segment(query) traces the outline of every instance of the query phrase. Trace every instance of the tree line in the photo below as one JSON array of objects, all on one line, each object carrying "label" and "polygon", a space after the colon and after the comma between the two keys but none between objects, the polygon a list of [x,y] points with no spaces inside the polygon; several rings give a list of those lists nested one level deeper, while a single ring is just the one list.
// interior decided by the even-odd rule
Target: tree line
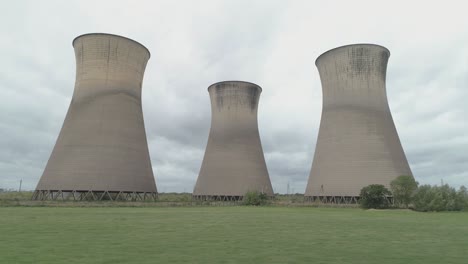
[{"label": "tree line", "polygon": [[393,207],[396,208],[408,208],[423,212],[432,211],[455,211],[468,210],[468,189],[462,185],[458,190],[446,184],[440,186],[424,185],[419,185],[412,176],[403,175],[398,177],[390,183],[390,191],[385,186],[378,184],[369,185],[361,189],[360,196],[360,204],[362,208],[370,208],[381,209]]}]

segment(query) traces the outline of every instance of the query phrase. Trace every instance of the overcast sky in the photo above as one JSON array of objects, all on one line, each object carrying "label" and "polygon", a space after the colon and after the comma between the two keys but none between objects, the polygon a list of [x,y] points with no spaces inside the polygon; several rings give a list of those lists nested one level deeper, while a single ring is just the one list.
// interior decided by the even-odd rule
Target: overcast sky
[{"label": "overcast sky", "polygon": [[416,180],[423,184],[449,183],[454,186],[468,185],[468,20],[465,1],[250,1],[176,1],[80,1],[10,1],[3,3],[0,13],[0,180],[0,188],[17,188],[21,178],[25,189],[34,189],[42,173],[57,138],[71,99],[75,78],[75,58],[71,42],[78,35],[95,32],[119,34],[133,39],[145,45],[152,52],[143,81],[143,108],[151,158],[159,192],[191,192],[197,178],[207,141],[211,118],[209,96],[206,89],[212,83],[225,80],[242,80],[256,83],[263,88],[259,106],[259,128],[268,168],[275,192],[285,193],[288,181],[293,192],[304,192],[311,166],[321,116],[322,96],[319,75],[314,63],[317,56],[334,47],[356,43],[377,43],[391,50],[387,76],[387,90],[389,103],[400,138]]}]

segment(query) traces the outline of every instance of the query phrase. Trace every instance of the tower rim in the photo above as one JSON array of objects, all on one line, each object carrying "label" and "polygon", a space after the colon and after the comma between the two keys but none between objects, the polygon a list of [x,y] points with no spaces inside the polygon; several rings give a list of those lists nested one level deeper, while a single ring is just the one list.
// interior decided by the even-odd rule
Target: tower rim
[{"label": "tower rim", "polygon": [[76,40],[83,37],[93,35],[97,35],[110,36],[125,39],[135,43],[142,47],[148,52],[149,58],[151,57],[151,53],[148,48],[139,42],[130,38],[115,34],[109,33],[102,33],[98,32],[94,33],[87,33],[79,35],[73,39],[72,44],[73,48]]},{"label": "tower rim", "polygon": [[355,46],[366,46],[377,47],[382,49],[386,51],[390,57],[391,53],[390,50],[384,46],[378,44],[368,43],[356,43],[354,44],[349,44],[336,47],[332,49],[326,51],[319,55],[315,61],[315,65],[318,66],[318,61],[325,55],[339,49],[347,48]]},{"label": "tower rim", "polygon": [[233,80],[225,80],[227,81],[223,81],[212,83],[212,84],[208,86],[207,90],[209,91],[211,87],[212,87],[219,84],[228,83],[239,83],[250,84],[255,86],[260,89],[261,92],[262,90],[262,88],[258,85],[252,82],[245,81]]}]

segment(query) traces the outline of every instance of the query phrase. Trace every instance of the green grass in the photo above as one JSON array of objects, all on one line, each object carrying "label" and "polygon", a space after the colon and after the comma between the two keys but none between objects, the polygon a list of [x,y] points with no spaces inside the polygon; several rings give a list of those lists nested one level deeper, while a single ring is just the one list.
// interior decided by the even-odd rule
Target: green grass
[{"label": "green grass", "polygon": [[0,207],[0,263],[380,263],[468,263],[468,213],[421,213],[399,210],[378,211],[355,209],[296,207],[232,207],[149,207],[143,208],[121,207],[101,207],[79,208],[55,207]]}]

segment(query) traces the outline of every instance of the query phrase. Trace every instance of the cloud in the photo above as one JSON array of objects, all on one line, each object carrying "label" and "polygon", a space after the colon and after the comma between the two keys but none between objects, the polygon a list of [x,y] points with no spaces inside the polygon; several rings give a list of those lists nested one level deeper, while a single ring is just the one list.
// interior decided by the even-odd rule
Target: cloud
[{"label": "cloud", "polygon": [[320,80],[314,62],[321,53],[340,45],[367,42],[385,45],[391,52],[387,77],[387,93],[394,120],[413,172],[420,183],[438,184],[441,179],[455,186],[468,185],[468,126],[466,121],[468,88],[468,22],[465,16],[466,7],[464,1],[445,3],[426,1],[391,1],[384,6],[374,1],[330,1],[323,3],[308,1],[263,1],[114,1],[23,1],[4,4],[6,12],[0,17],[1,29],[0,95],[3,99],[0,109],[0,188],[16,188],[22,178],[24,188],[34,189],[50,154],[64,119],[73,92],[75,63],[71,42],[74,37],[87,32],[105,32],[123,35],[137,40],[150,49],[152,55],[146,70],[143,86],[143,109],[152,162],[159,191],[191,191],[198,175],[208,136],[210,123],[210,102],[206,87],[217,81],[238,79],[257,83],[263,88],[259,108],[259,129],[272,182],[276,192],[286,192],[287,185],[298,192],[304,191],[311,165],[320,121],[322,98]]}]

